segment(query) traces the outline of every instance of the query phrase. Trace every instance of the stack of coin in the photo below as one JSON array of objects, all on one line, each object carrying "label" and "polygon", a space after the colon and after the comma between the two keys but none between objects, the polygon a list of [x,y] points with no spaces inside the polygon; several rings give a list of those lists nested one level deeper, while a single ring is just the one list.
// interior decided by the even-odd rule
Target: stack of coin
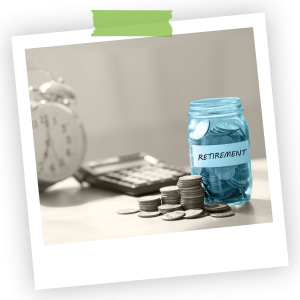
[{"label": "stack of coin", "polygon": [[176,186],[168,186],[160,189],[161,195],[162,204],[172,204],[170,205],[180,204],[181,195],[180,192],[179,188]]},{"label": "stack of coin", "polygon": [[149,212],[158,211],[158,207],[162,204],[161,203],[160,195],[156,195],[154,196],[146,196],[139,198],[138,197],[139,207],[140,211],[144,211]]},{"label": "stack of coin", "polygon": [[179,187],[181,195],[181,204],[184,210],[195,209],[203,209],[204,207],[204,189],[201,184],[202,176],[196,175],[189,175],[181,177],[180,176],[177,186]]},{"label": "stack of coin", "polygon": [[158,207],[158,211],[159,211],[163,214],[164,214],[176,211],[180,211],[181,210],[182,212],[182,206],[179,204],[173,205],[169,204],[165,204],[163,205],[162,205]]}]

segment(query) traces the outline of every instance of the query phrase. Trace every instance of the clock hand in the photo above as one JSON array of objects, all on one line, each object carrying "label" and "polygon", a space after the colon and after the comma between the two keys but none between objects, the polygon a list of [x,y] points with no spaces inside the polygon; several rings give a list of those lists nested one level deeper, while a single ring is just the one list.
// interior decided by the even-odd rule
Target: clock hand
[{"label": "clock hand", "polygon": [[46,160],[48,158],[49,152],[50,143],[49,128],[47,120],[46,119],[45,125],[46,123],[47,133],[46,148],[44,153],[42,162],[41,163],[41,168],[43,168]]},{"label": "clock hand", "polygon": [[49,137],[46,141],[46,149],[44,153],[43,161],[43,165],[44,164],[47,158],[49,153],[50,144],[50,140]]},{"label": "clock hand", "polygon": [[51,141],[50,144],[52,151],[54,155],[55,159],[56,160],[59,167],[61,168],[61,165],[60,167],[58,156],[52,142],[52,140],[49,141]]},{"label": "clock hand", "polygon": [[53,145],[53,140],[50,135],[50,127],[47,119],[46,121],[45,124],[46,122],[47,133],[48,139],[48,143],[51,148],[53,153],[58,166],[61,168],[61,165],[60,167],[58,156],[55,149]]}]

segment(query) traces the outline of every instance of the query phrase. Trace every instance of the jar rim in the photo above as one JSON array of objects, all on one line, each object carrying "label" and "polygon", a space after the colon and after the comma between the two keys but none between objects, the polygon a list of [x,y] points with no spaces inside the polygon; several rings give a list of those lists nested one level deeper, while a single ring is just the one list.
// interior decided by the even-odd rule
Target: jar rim
[{"label": "jar rim", "polygon": [[191,117],[201,116],[206,115],[215,115],[224,114],[239,113],[243,112],[242,104],[242,100],[240,98],[236,97],[220,97],[218,98],[208,98],[196,100],[189,103],[189,111],[188,115]]}]

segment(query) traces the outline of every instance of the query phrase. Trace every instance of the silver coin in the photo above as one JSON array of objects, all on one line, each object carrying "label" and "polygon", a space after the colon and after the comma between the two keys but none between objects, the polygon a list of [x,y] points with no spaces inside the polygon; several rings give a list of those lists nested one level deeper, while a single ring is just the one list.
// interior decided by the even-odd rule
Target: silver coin
[{"label": "silver coin", "polygon": [[214,137],[221,136],[219,137],[223,136],[227,136],[228,135],[227,131],[226,133],[221,133],[210,130],[209,133],[211,135],[216,136]]},{"label": "silver coin", "polygon": [[230,133],[230,137],[235,141],[233,142],[239,142],[244,141],[244,138],[238,133],[233,133],[231,135]]},{"label": "silver coin", "polygon": [[181,201],[181,205],[202,205],[204,202],[204,197],[201,199],[190,200],[182,199]]},{"label": "silver coin", "polygon": [[190,204],[198,203],[202,203],[203,202],[205,197],[204,196],[201,198],[192,198],[188,199],[184,198],[181,199],[181,203]]},{"label": "silver coin", "polygon": [[188,181],[201,180],[202,178],[202,176],[198,175],[188,175],[180,177],[179,176],[179,181]]},{"label": "silver coin", "polygon": [[180,204],[180,201],[175,202],[163,201],[163,204],[168,204],[173,205]]},{"label": "silver coin", "polygon": [[180,188],[180,193],[187,191],[201,189],[202,187],[200,183],[195,184],[197,185],[184,185],[178,184],[179,190]]},{"label": "silver coin", "polygon": [[146,208],[150,209],[151,208],[156,208],[162,204],[156,204],[158,205],[153,205],[149,206],[145,205],[139,205],[140,208],[145,208],[146,210]]},{"label": "silver coin", "polygon": [[181,198],[196,198],[203,197],[204,195],[204,191],[205,193],[204,189],[203,191],[195,193],[191,194],[193,193],[188,193],[184,194],[184,193],[181,194]]},{"label": "silver coin", "polygon": [[173,220],[177,220],[183,218],[183,217],[185,214],[185,212],[181,211],[175,211],[173,212],[167,213],[163,215],[162,219],[165,220],[169,221]]},{"label": "silver coin", "polygon": [[209,120],[206,120],[199,122],[196,127],[194,131],[190,135],[192,139],[198,140],[202,138],[207,132],[209,128],[210,123]]},{"label": "silver coin", "polygon": [[233,139],[228,136],[218,136],[216,137],[212,140],[211,145],[218,145],[229,144],[234,143]]},{"label": "silver coin", "polygon": [[227,135],[231,133],[231,132],[219,130],[219,129],[215,127],[215,128],[212,129],[211,132],[217,135]]},{"label": "silver coin", "polygon": [[174,192],[170,193],[164,193],[166,192],[162,193],[161,192],[161,197],[178,197],[179,194],[180,196],[180,191],[178,187],[178,192],[174,193],[176,192],[172,193]]},{"label": "silver coin", "polygon": [[176,198],[162,198],[162,202],[165,201],[170,201],[173,202],[171,201],[175,202],[180,200],[181,198],[182,197],[178,197]]},{"label": "silver coin", "polygon": [[205,205],[205,210],[211,212],[216,212],[228,209],[229,208],[228,204],[220,202],[216,202],[216,203]]},{"label": "silver coin", "polygon": [[198,143],[200,145],[210,145],[213,138],[215,138],[215,135],[211,135],[207,133],[204,137],[199,140]]},{"label": "silver coin", "polygon": [[156,201],[160,200],[160,195],[156,195],[152,196],[146,196],[136,199],[140,202],[149,202]]},{"label": "silver coin", "polygon": [[128,208],[130,209],[122,209],[117,211],[118,214],[131,214],[139,212],[139,209],[134,209]]},{"label": "silver coin", "polygon": [[189,219],[195,218],[199,216],[200,216],[203,211],[202,209],[190,209],[186,211],[185,210],[185,214],[184,218]]},{"label": "silver coin", "polygon": [[200,183],[195,184],[197,185],[185,186],[184,186],[180,184],[178,184],[178,186],[180,190],[180,192],[185,191],[193,190],[197,189],[201,189],[202,187]]},{"label": "silver coin", "polygon": [[204,204],[202,205],[182,205],[184,211],[191,209],[204,209]]},{"label": "silver coin", "polygon": [[140,217],[144,218],[148,218],[155,217],[161,215],[161,212],[157,211],[150,212],[144,211],[140,211],[138,215]]},{"label": "silver coin", "polygon": [[229,212],[212,213],[210,215],[211,217],[220,218],[233,216],[236,214],[232,211],[227,211]]},{"label": "silver coin", "polygon": [[160,191],[161,193],[166,192],[175,191],[179,191],[179,188],[176,186],[168,186],[160,188]]},{"label": "silver coin", "polygon": [[239,127],[234,123],[229,122],[227,123],[219,123],[214,126],[218,127],[220,130],[227,131],[235,131],[239,130]]},{"label": "silver coin", "polygon": [[181,194],[181,196],[189,196],[200,195],[204,194],[204,187],[203,189],[199,189],[192,191],[185,191],[183,190]]},{"label": "silver coin", "polygon": [[157,202],[147,203],[139,203],[139,206],[151,207],[160,205],[161,203],[161,201]]},{"label": "silver coin", "polygon": [[176,209],[180,208],[181,205],[177,204],[179,205],[174,205],[164,204],[166,205],[161,205],[157,208],[160,209],[165,210],[172,209]]},{"label": "silver coin", "polygon": [[[238,126],[241,133],[243,137],[244,140],[245,138],[245,134],[243,130],[239,124],[237,124],[239,123],[235,121],[234,123],[236,123],[234,124]],[[250,142],[249,140],[249,144],[250,146]]]},{"label": "silver coin", "polygon": [[171,198],[169,199],[173,198],[177,198],[180,197],[181,193],[180,195],[180,192],[179,192],[175,194],[168,194],[170,195],[164,194],[161,195],[161,199],[166,198]]},{"label": "silver coin", "polygon": [[204,209],[203,210],[203,211],[199,217],[203,217],[210,216],[210,213]]},{"label": "silver coin", "polygon": [[233,166],[229,166],[225,167],[218,167],[214,168],[214,172],[216,176],[220,179],[224,180],[228,180],[234,176],[235,172],[235,167]]}]

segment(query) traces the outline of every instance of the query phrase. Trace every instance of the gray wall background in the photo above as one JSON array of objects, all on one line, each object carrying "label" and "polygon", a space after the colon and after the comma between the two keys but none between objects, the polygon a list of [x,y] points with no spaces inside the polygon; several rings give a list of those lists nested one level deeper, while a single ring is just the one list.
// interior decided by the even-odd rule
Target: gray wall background
[{"label": "gray wall background", "polygon": [[[252,158],[262,158],[266,156],[263,129],[253,33],[252,28],[240,29],[178,35],[172,37],[146,38],[130,40],[30,49],[26,50],[27,65],[47,68],[57,77],[61,77],[77,91],[78,103],[75,109],[85,125],[88,141],[86,160],[111,157],[140,151],[144,151],[169,163],[180,165],[189,165],[189,154],[187,137],[188,103],[196,99],[230,96],[240,97],[243,101],[244,115],[249,124]],[[29,84],[40,84],[45,81],[45,77],[28,72]]]}]

